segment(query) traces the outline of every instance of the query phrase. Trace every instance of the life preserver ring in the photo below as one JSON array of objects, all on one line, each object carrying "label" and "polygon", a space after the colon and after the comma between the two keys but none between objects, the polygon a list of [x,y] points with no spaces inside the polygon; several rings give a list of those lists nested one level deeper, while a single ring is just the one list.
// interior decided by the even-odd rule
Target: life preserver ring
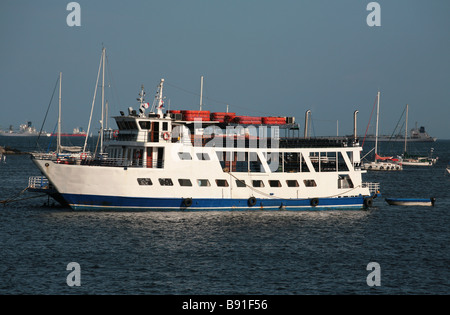
[{"label": "life preserver ring", "polygon": [[190,207],[192,204],[193,203],[192,198],[187,198],[183,199],[183,205],[186,207]]},{"label": "life preserver ring", "polygon": [[367,208],[372,207],[373,205],[373,198],[369,197],[368,197],[364,199],[364,207]]},{"label": "life preserver ring", "polygon": [[119,131],[118,130],[114,130],[113,133],[113,137],[116,138],[118,137]]},{"label": "life preserver ring", "polygon": [[168,132],[164,132],[163,135],[163,139],[165,140],[169,140],[170,138],[170,133]]},{"label": "life preserver ring", "polygon": [[319,203],[319,199],[318,198],[314,198],[310,200],[310,204],[312,207],[316,207]]},{"label": "life preserver ring", "polygon": [[248,200],[248,204],[249,206],[253,206],[256,205],[256,204],[257,201],[255,197],[250,197]]}]

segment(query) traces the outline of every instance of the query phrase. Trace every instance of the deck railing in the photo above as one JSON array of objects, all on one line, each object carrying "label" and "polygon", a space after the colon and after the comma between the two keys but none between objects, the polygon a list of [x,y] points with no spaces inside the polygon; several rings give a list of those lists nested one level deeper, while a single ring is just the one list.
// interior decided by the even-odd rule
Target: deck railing
[{"label": "deck railing", "polygon": [[367,182],[363,182],[362,185],[363,188],[369,188],[369,190],[371,194],[375,194],[379,192],[380,186],[380,184],[379,183]]},{"label": "deck railing", "polygon": [[51,185],[48,179],[44,176],[30,176],[28,182],[28,188],[37,189],[50,189],[51,187]]}]

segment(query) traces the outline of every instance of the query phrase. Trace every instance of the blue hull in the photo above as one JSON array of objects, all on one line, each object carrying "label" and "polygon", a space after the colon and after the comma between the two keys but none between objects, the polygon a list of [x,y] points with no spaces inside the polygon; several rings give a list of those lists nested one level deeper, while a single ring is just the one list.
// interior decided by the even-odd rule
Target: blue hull
[{"label": "blue hull", "polygon": [[289,199],[255,199],[251,201],[247,199],[225,199],[203,198],[193,198],[190,201],[182,198],[145,198],[125,197],[109,196],[87,195],[64,194],[62,195],[71,208],[78,210],[107,210],[146,211],[150,210],[159,211],[215,211],[222,210],[226,211],[259,210],[305,210],[309,211],[314,210],[356,210],[365,208],[364,196],[339,198]]}]

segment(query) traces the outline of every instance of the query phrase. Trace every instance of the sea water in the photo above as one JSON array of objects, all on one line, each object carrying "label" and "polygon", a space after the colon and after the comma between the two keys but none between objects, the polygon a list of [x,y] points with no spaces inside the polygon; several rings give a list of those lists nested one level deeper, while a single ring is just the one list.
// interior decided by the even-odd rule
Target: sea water
[{"label": "sea water", "polygon": [[[27,187],[28,176],[41,175],[28,155],[8,155],[5,162],[0,164],[0,201],[15,197],[17,201],[0,205],[0,294],[76,294],[223,295],[372,294],[450,294],[450,216],[450,176],[445,174],[445,168],[450,159],[450,141],[438,140],[437,142],[416,144],[419,148],[428,151],[432,146],[439,161],[434,167],[406,167],[400,172],[369,172],[363,175],[364,181],[380,183],[382,196],[376,199],[371,210],[302,212],[279,211],[203,212],[153,212],[75,211],[50,205],[46,196],[35,198],[36,194],[21,191]],[[388,206],[383,197],[421,198],[436,197],[435,207],[405,206]],[[30,151],[36,147],[36,137],[0,137],[0,145]],[[41,149],[47,149],[49,138],[39,139]],[[396,144],[391,152],[401,153],[402,144]],[[78,282],[79,286],[70,281],[75,270]],[[84,138],[72,140],[75,145],[83,144]],[[387,144],[381,144],[381,150],[389,151]],[[79,269],[72,269],[70,263],[76,263]],[[373,277],[377,278],[377,286],[370,281]],[[375,262],[378,269],[371,269]]]}]

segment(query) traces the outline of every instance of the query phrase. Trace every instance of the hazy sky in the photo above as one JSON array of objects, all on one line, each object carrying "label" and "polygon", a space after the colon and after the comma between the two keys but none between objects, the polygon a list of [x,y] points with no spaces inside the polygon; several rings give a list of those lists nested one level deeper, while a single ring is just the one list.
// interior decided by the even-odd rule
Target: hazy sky
[{"label": "hazy sky", "polygon": [[[430,134],[441,139],[450,139],[450,0],[411,0],[377,1],[381,9],[381,26],[369,27],[366,20],[371,11],[366,11],[369,0],[213,0],[115,1],[78,0],[81,10],[81,26],[68,26],[66,20],[71,11],[65,10],[69,1],[1,0],[0,5],[0,128],[7,129],[11,124],[16,126],[29,120],[39,129],[43,121],[59,72],[63,73],[62,116],[63,130],[70,132],[76,126],[87,128],[102,46],[106,47],[108,57],[106,97],[110,105],[111,117],[131,106],[137,108],[136,98],[142,84],[146,87],[147,100],[151,102],[160,79],[164,77],[166,102],[173,109],[199,109],[200,76],[204,76],[204,110],[225,111],[228,103],[230,111],[243,115],[272,115],[295,116],[302,129],[305,110],[311,109],[315,135],[335,135],[338,120],[340,135],[352,133],[353,110],[358,110],[358,132],[365,133],[378,88],[381,92],[380,115],[380,133],[391,135],[405,107],[409,103],[409,126],[424,125]],[[55,126],[58,103],[56,94],[44,129],[51,132]],[[97,116],[93,128],[97,128],[100,110],[98,94],[95,111]]]}]

